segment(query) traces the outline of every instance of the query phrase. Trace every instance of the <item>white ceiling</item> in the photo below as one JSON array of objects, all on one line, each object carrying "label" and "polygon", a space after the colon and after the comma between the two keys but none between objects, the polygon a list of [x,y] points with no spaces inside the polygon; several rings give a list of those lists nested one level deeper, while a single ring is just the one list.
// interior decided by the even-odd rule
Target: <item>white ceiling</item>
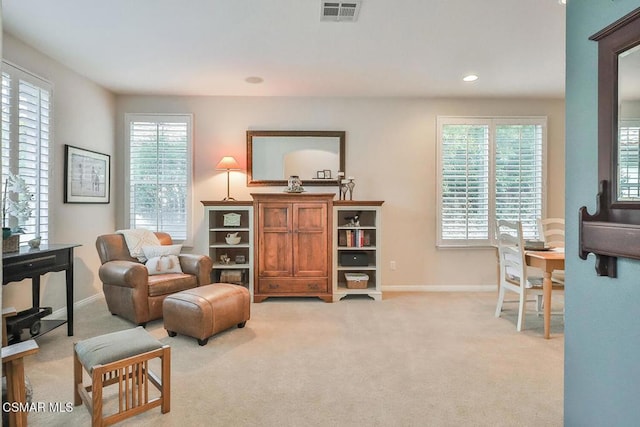
[{"label": "white ceiling", "polygon": [[[112,91],[125,94],[289,96],[523,97],[564,97],[565,63],[565,7],[554,0],[363,0],[357,23],[320,21],[321,0],[2,0],[3,23],[5,31]],[[471,72],[481,77],[474,83],[464,83],[461,78]],[[244,81],[249,75],[264,78],[262,84],[251,84]]]}]

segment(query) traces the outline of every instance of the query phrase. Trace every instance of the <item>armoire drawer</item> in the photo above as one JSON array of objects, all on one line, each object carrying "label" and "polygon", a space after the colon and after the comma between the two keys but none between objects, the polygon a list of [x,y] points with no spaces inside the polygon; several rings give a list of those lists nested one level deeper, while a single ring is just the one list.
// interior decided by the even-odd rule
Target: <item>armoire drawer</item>
[{"label": "armoire drawer", "polygon": [[258,280],[258,288],[257,293],[262,294],[293,293],[324,293],[328,292],[328,280],[325,278],[266,278]]}]

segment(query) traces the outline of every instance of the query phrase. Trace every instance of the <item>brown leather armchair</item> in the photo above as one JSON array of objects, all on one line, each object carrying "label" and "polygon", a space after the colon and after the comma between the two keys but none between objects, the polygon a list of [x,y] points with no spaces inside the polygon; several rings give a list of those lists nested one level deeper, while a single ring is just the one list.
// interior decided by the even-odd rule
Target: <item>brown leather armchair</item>
[{"label": "brown leather armchair", "polygon": [[[180,254],[179,259],[183,273],[177,273],[149,275],[146,266],[131,256],[123,235],[115,233],[98,236],[96,242],[96,247],[102,264],[99,270],[99,276],[103,284],[103,290],[109,311],[113,314],[127,319],[138,325],[145,326],[146,322],[157,319],[162,318],[162,304],[166,296],[184,290],[206,285],[211,283],[210,275],[213,263],[212,259],[206,255]],[[161,232],[155,232],[162,245],[169,245],[173,243],[169,234]]]}]

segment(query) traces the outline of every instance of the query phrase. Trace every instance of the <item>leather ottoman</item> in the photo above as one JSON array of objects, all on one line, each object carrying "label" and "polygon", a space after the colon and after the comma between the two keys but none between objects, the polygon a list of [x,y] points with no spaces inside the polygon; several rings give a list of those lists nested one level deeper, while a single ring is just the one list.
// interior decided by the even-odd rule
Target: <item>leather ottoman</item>
[{"label": "leather ottoman", "polygon": [[249,291],[243,286],[224,283],[217,283],[190,289],[175,293],[166,297],[163,303],[163,311],[164,327],[171,338],[179,334],[196,338],[201,346],[207,344],[208,338],[217,333],[230,328],[235,325],[242,329],[250,317],[250,298]]}]

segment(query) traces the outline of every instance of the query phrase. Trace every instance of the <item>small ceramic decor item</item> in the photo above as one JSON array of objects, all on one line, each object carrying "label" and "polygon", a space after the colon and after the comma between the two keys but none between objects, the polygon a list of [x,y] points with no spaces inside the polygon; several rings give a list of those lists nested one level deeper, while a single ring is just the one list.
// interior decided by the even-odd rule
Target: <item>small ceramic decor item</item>
[{"label": "small ceramic decor item", "polygon": [[240,243],[242,237],[238,236],[238,232],[235,233],[228,233],[226,237],[225,238],[227,244],[234,245]]},{"label": "small ceramic decor item", "polygon": [[41,241],[41,237],[40,236],[36,236],[35,238],[28,241],[28,244],[31,249],[38,249],[40,246]]},{"label": "small ceramic decor item", "polygon": [[285,191],[291,193],[298,193],[303,192],[305,191],[303,187],[302,186],[302,182],[299,177],[300,176],[295,175],[291,175],[288,180],[288,186]]}]

